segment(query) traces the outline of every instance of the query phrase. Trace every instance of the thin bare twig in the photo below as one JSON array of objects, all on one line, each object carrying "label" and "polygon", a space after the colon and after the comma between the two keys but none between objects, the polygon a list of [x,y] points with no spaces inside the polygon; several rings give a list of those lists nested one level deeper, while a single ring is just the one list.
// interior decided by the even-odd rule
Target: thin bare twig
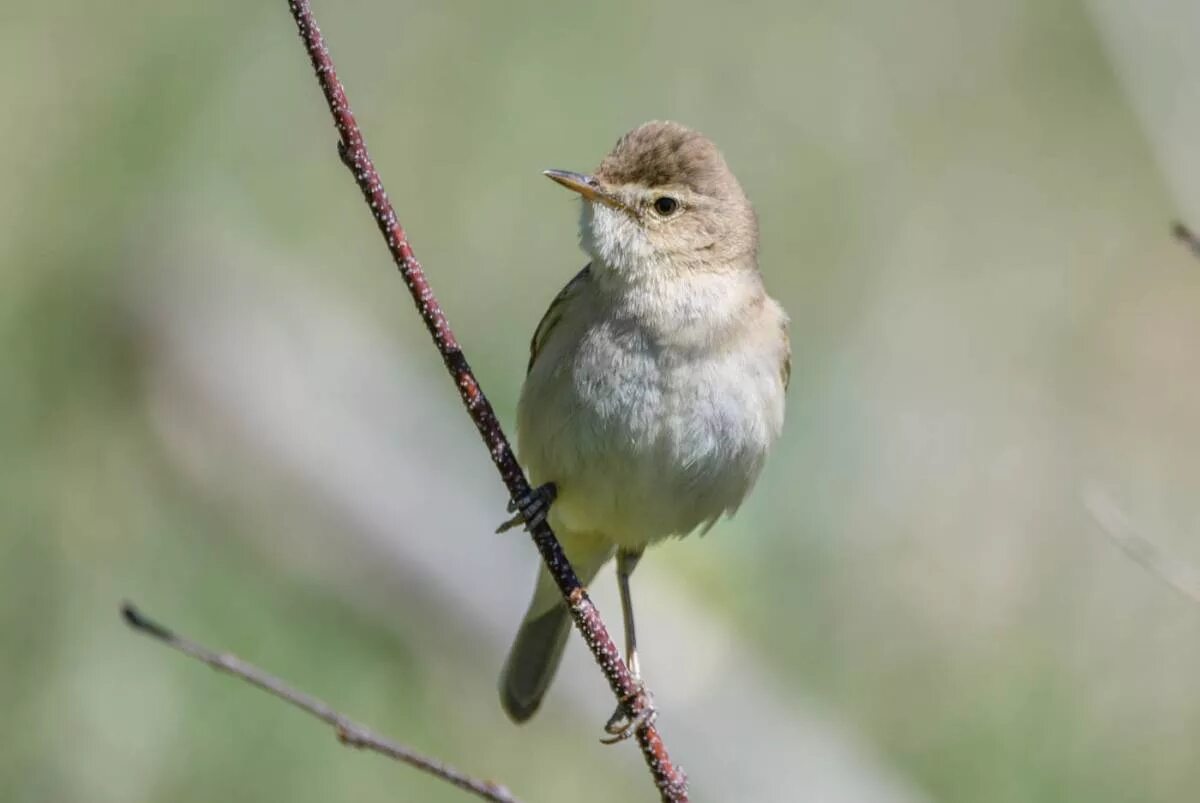
[{"label": "thin bare twig", "polygon": [[[1083,494],[1084,505],[1103,533],[1131,559],[1175,591],[1195,603],[1200,603],[1200,572],[1187,564],[1168,555],[1154,543],[1139,533],[1123,512],[1107,495],[1097,488],[1091,486]],[[1200,239],[1181,220],[1172,223],[1172,234],[1200,259]]]},{"label": "thin bare twig", "polygon": [[[368,152],[327,47],[314,18],[308,0],[289,0],[289,6],[339,135],[338,152],[344,164],[350,169],[370,208],[391,255],[483,441],[513,501],[529,495],[530,487],[489,401],[483,393],[410,246]],[[619,702],[633,722],[651,704],[649,692],[634,680],[592,601],[570,565],[550,526],[543,521],[530,528],[533,542],[567,602],[575,622]],[[651,717],[636,730],[636,738],[664,803],[687,803],[686,774],[674,765]]]},{"label": "thin bare twig", "polygon": [[1084,493],[1084,504],[1102,531],[1130,558],[1174,590],[1195,603],[1200,603],[1200,573],[1190,566],[1166,554],[1155,544],[1137,532],[1126,516],[1107,496],[1097,489],[1092,488]]},{"label": "thin bare twig", "polygon": [[1197,258],[1200,258],[1200,238],[1181,221],[1176,221],[1172,227],[1172,231],[1173,235],[1187,246]]},{"label": "thin bare twig", "polygon": [[229,653],[219,653],[178,634],[141,613],[133,604],[126,602],[121,605],[121,615],[131,628],[206,664],[212,668],[239,678],[300,709],[333,727],[340,742],[350,747],[372,751],[409,765],[493,803],[521,803],[505,787],[490,781],[475,779],[448,765],[374,733],[365,727],[343,716],[321,700],[294,689],[281,680]]}]

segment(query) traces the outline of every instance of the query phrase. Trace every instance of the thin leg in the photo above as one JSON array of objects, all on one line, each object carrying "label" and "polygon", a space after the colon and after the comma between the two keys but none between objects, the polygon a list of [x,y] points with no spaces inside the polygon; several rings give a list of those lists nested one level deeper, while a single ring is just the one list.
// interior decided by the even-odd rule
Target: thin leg
[{"label": "thin leg", "polygon": [[637,653],[635,625],[630,588],[630,578],[642,556],[644,551],[630,551],[621,548],[617,554],[617,576],[623,615],[627,666],[636,681],[640,681],[640,670]]},{"label": "thin leg", "polygon": [[[630,587],[630,578],[643,554],[642,550],[631,550],[619,549],[617,555],[617,576],[623,615],[626,651],[626,663],[635,682],[641,687],[640,668],[637,651],[636,632]],[[647,704],[637,716],[631,719],[624,710],[624,704],[619,705],[604,727],[610,737],[600,741],[610,744],[629,738],[641,725],[652,720],[655,714],[653,706],[647,700]]]}]

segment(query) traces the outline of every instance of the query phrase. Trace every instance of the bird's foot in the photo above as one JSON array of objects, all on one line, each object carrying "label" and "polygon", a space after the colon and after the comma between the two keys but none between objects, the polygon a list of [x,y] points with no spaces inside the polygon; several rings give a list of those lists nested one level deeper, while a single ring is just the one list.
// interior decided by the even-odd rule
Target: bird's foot
[{"label": "bird's foot", "polygon": [[[612,745],[623,741],[634,735],[640,728],[652,724],[658,715],[650,695],[639,680],[636,692],[621,701],[603,728],[608,735],[599,740],[604,744]],[[627,711],[627,706],[634,703],[640,697],[642,701],[641,706],[632,717]]]},{"label": "bird's foot", "polygon": [[521,525],[527,529],[536,526],[545,520],[551,505],[557,495],[557,489],[555,483],[546,483],[536,488],[531,489],[529,493],[517,500],[510,500],[506,510],[514,515],[503,523],[496,529],[496,533],[503,533]]}]

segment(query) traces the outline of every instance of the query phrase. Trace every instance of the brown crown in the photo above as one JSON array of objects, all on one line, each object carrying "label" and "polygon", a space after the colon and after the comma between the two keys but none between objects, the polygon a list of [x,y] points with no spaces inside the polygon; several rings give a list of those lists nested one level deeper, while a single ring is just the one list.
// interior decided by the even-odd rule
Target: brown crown
[{"label": "brown crown", "polygon": [[740,188],[715,144],[702,134],[675,122],[654,121],[639,126],[620,138],[609,155],[604,158],[596,172],[596,177],[609,184],[635,184],[647,187],[683,185],[700,194],[721,198],[732,192],[740,193]]}]

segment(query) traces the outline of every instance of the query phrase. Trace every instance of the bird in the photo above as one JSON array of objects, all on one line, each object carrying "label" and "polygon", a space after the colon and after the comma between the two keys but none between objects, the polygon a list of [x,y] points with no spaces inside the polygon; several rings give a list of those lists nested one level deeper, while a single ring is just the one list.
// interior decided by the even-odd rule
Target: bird
[{"label": "bird", "polygon": [[[791,361],[787,314],[767,292],[758,265],[759,234],[756,213],[718,147],[704,135],[677,122],[650,121],[624,134],[592,174],[552,169],[543,174],[581,197],[578,238],[590,261],[556,295],[533,333],[526,373],[517,408],[517,452],[534,491],[509,505],[514,515],[500,531],[548,519],[581,582],[587,585],[614,555],[625,630],[625,659],[636,682],[641,682],[629,579],[647,547],[665,539],[708,530],[721,517],[735,512],[752,489],[782,428]],[[570,614],[551,575],[541,566],[533,595],[498,680],[502,708],[515,723],[525,722],[537,711],[558,667],[570,628]],[[604,728],[616,740],[629,736],[641,722],[630,721],[619,708]]]}]

